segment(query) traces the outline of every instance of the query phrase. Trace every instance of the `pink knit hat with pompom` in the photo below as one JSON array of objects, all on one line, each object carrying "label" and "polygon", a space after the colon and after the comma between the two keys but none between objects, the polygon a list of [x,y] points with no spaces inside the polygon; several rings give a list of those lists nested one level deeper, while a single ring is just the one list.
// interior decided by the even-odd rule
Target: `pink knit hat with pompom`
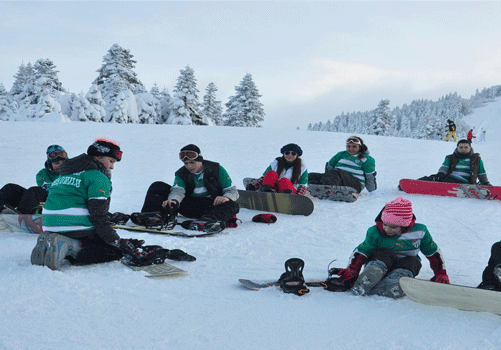
[{"label": "pink knit hat with pompom", "polygon": [[383,209],[382,216],[382,221],[387,224],[405,227],[407,227],[411,224],[413,217],[412,205],[411,201],[407,200],[402,197],[398,197],[398,198],[386,204],[385,208]]}]

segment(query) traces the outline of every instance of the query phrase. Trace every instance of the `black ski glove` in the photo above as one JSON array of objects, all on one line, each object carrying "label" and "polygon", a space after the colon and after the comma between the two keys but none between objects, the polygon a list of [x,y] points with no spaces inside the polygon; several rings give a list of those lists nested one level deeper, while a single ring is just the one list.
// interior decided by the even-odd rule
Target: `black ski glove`
[{"label": "black ski glove", "polygon": [[171,260],[180,261],[195,261],[197,257],[190,255],[183,251],[179,249],[174,249],[172,250],[167,250],[166,254],[166,258]]}]

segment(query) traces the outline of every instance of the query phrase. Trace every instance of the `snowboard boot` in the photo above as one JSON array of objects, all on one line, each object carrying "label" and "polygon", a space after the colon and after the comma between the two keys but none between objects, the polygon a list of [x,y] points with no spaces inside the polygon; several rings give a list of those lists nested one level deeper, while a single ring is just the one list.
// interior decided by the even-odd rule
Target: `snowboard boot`
[{"label": "snowboard boot", "polygon": [[356,281],[352,289],[353,294],[358,295],[368,295],[372,289],[378,284],[385,275],[387,271],[387,266],[382,261],[378,260],[374,260],[367,263],[364,269]]},{"label": "snowboard boot", "polygon": [[238,226],[238,222],[240,221],[241,223],[241,220],[238,219],[236,215],[235,215],[229,219],[226,223],[226,228],[237,228]]},{"label": "snowboard boot", "polygon": [[304,261],[298,258],[291,258],[285,262],[285,267],[286,271],[283,273],[279,279],[279,283],[282,290],[286,293],[293,293],[297,295],[303,295],[309,292],[309,290],[306,286],[304,278],[302,273],[304,266]]},{"label": "snowboard boot", "polygon": [[490,279],[487,283],[483,281],[477,288],[487,289],[501,291],[501,263],[496,265],[495,265],[492,271],[492,274],[494,278]]},{"label": "snowboard boot", "polygon": [[44,261],[44,265],[48,267],[53,270],[60,270],[66,257],[71,257],[76,258],[77,254],[81,250],[80,241],[75,239],[70,238],[59,234],[53,234],[47,238],[47,250]]},{"label": "snowboard boot", "polygon": [[131,214],[130,219],[135,225],[142,226],[146,226],[146,221],[142,214],[144,213],[135,212]]},{"label": "snowboard boot", "polygon": [[500,289],[494,284],[485,282],[481,282],[477,287],[477,288],[482,289],[496,291],[500,291]]},{"label": "snowboard boot", "polygon": [[203,218],[199,220],[188,220],[181,222],[181,226],[186,229],[196,231],[201,231],[207,233],[216,233],[220,232],[225,229],[226,226],[224,221],[209,219],[205,219]]},{"label": "snowboard boot", "polygon": [[44,266],[44,262],[48,246],[47,247],[47,242],[49,237],[55,233],[47,232],[41,232],[38,237],[37,242],[31,254],[31,264],[34,265]]},{"label": "snowboard boot", "polygon": [[404,292],[400,286],[399,281],[401,277],[407,277],[414,278],[413,274],[409,269],[398,268],[390,272],[385,278],[384,278],[371,290],[370,294],[372,294],[393,298],[399,298],[405,296]]},{"label": "snowboard boot", "polygon": [[13,207],[9,205],[5,204],[1,210],[0,211],[1,214],[21,214],[20,212]]},{"label": "snowboard boot", "polygon": [[130,215],[118,212],[116,212],[112,214],[110,213],[108,213],[108,220],[112,222],[113,224],[118,225],[125,225],[129,219],[130,217]]}]

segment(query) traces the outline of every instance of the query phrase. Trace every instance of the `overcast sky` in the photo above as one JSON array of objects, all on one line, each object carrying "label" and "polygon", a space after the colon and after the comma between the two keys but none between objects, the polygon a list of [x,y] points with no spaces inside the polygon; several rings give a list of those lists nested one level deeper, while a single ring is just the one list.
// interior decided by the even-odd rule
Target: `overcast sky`
[{"label": "overcast sky", "polygon": [[251,73],[259,91],[266,115],[264,126],[280,126],[303,129],[311,122],[325,121],[341,113],[374,109],[381,99],[389,99],[391,108],[422,98],[435,100],[450,92],[457,92],[467,99],[478,89],[501,84],[501,2],[273,2],[133,2],[67,1],[5,2],[0,3],[0,82],[9,91],[20,65],[42,58],[51,59],[59,71],[58,77],[65,88],[74,93],[87,92],[108,49],[115,43],[129,50],[137,62],[135,72],[149,91],[154,83],[172,92],[181,69],[188,65],[194,69],[201,100],[209,83],[214,82],[218,88],[217,98],[225,104],[247,72]]}]

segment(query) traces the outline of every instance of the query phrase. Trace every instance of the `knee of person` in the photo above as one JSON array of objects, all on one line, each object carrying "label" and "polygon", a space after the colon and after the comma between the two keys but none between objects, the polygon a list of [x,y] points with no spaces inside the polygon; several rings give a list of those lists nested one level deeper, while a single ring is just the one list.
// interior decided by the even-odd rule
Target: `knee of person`
[{"label": "knee of person", "polygon": [[497,242],[493,244],[491,248],[491,256],[497,258],[499,258],[501,261],[501,242]]},{"label": "knee of person", "polygon": [[171,186],[164,182],[160,181],[156,181],[151,184],[148,189],[148,192],[157,192],[163,190],[167,189],[165,188],[170,188]]}]

